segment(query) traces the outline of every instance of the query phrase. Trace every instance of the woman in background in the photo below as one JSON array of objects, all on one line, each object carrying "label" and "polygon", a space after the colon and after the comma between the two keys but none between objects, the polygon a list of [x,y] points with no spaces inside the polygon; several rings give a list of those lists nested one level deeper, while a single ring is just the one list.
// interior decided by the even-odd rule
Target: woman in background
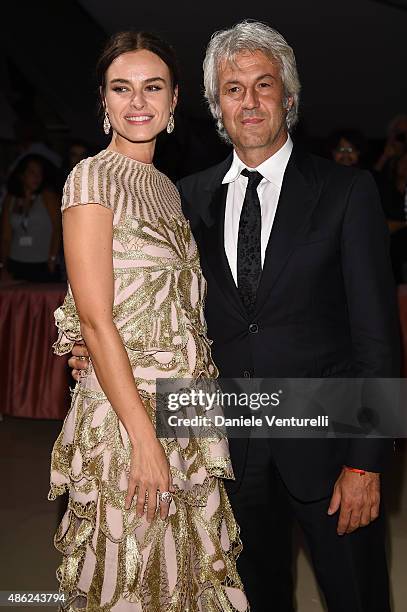
[{"label": "woman in background", "polygon": [[3,204],[1,224],[0,267],[2,280],[12,279],[39,282],[45,282],[55,280],[55,272],[57,257],[61,241],[60,206],[60,200],[52,188],[51,172],[49,168],[49,162],[39,155],[29,154],[21,159],[10,175],[7,184],[7,192]]}]

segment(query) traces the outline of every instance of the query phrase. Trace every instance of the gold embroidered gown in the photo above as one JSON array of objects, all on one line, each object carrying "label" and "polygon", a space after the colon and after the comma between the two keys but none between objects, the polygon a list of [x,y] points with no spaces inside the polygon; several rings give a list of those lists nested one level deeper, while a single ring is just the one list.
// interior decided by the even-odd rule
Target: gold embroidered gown
[{"label": "gold embroidered gown", "polygon": [[[103,392],[90,363],[87,375],[74,388],[71,407],[52,451],[50,500],[67,491],[69,495],[68,507],[55,535],[54,544],[63,556],[57,574],[61,590],[69,595],[65,610],[132,612],[239,612],[247,610],[248,606],[236,568],[236,559],[241,549],[240,535],[221,479],[233,477],[226,439],[222,436],[212,438],[162,439],[176,489],[167,520],[158,516],[149,524],[144,517],[136,518],[134,500],[129,511],[124,508],[130,461],[130,443],[126,431]],[[104,150],[94,157],[81,161],[68,177],[64,190],[62,210],[78,204],[97,203],[113,211],[114,321],[124,343],[143,402],[151,418],[155,415],[155,379],[161,377],[201,379],[217,377],[217,370],[212,360],[203,314],[205,282],[200,269],[198,252],[188,223],[182,214],[178,192],[169,179],[150,164],[144,164],[112,151]],[[67,354],[82,334],[70,287],[64,303],[54,314],[60,334],[53,350],[59,355]]]}]

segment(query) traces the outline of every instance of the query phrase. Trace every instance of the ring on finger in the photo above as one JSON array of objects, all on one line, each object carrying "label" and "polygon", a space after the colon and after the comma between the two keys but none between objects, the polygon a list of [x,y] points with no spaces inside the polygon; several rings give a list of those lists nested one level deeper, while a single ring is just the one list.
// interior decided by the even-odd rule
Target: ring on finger
[{"label": "ring on finger", "polygon": [[161,502],[170,504],[172,500],[172,495],[170,491],[164,491],[162,492],[158,492],[159,497],[160,501]]},{"label": "ring on finger", "polygon": [[149,495],[148,494],[148,490],[146,490],[145,493],[144,497],[143,512],[146,512],[148,508],[148,499]]}]

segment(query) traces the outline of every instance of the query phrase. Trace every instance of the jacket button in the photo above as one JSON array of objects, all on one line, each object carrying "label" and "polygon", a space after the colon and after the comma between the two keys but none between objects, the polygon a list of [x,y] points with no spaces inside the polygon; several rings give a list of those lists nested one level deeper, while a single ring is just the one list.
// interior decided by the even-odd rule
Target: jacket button
[{"label": "jacket button", "polygon": [[250,378],[251,376],[250,372],[249,371],[245,371],[244,370],[243,375],[246,378]]},{"label": "jacket button", "polygon": [[249,325],[249,329],[248,327],[250,333],[254,333],[253,334],[258,332],[258,325],[255,323],[253,323]]}]

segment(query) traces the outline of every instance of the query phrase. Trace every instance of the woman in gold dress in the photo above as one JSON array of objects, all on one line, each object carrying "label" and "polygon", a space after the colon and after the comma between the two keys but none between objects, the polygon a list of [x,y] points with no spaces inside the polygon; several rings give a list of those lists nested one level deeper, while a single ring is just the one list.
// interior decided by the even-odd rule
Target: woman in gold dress
[{"label": "woman in gold dress", "polygon": [[[101,56],[98,67],[101,98],[105,112],[104,131],[113,133],[109,146],[95,156],[81,161],[72,171],[65,185],[62,205],[65,255],[70,286],[64,304],[54,313],[60,334],[54,348],[59,356],[70,351],[74,343],[84,339],[90,354],[90,366],[73,391],[72,404],[52,452],[50,500],[68,491],[69,505],[55,536],[55,545],[64,557],[57,573],[61,591],[68,594],[65,610],[136,612],[243,612],[249,608],[235,564],[241,548],[239,532],[221,479],[233,477],[226,438],[156,439],[155,424],[156,377],[185,378],[197,381],[216,377],[203,315],[205,287],[196,246],[188,223],[183,216],[177,189],[152,163],[156,137],[163,129],[172,132],[178,91],[176,67],[170,46],[150,34],[126,32],[114,36]],[[116,368],[109,368],[106,355]]]}]

